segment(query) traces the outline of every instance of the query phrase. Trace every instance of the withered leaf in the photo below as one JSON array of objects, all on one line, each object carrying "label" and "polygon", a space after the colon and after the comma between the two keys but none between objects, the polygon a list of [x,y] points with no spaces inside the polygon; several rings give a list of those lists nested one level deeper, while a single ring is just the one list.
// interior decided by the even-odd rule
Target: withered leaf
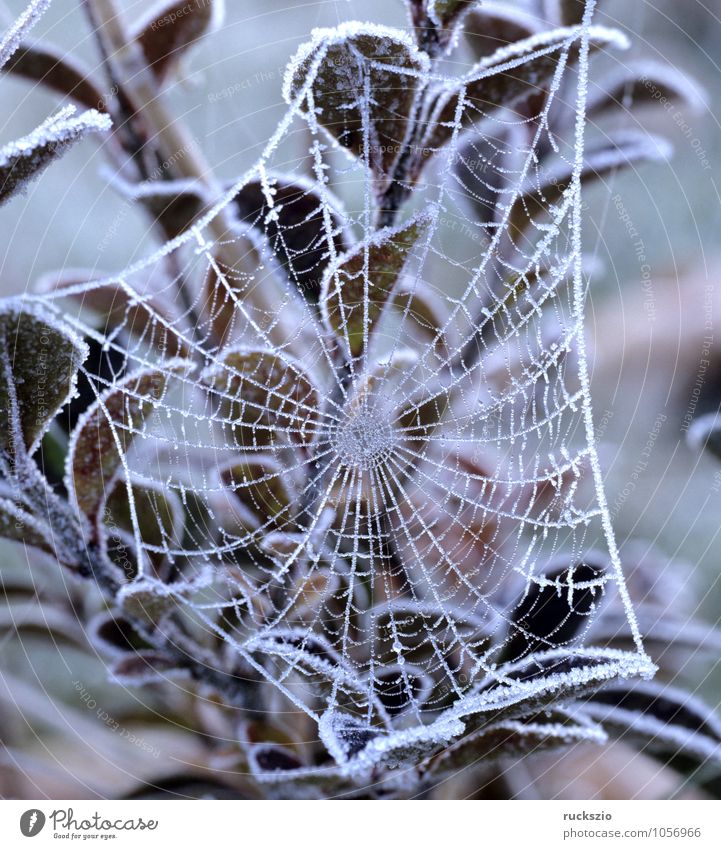
[{"label": "withered leaf", "polygon": [[[462,84],[439,90],[429,117],[429,128],[423,142],[423,148],[439,148],[452,138],[459,109],[461,128],[467,128],[482,120],[498,108],[512,108],[520,102],[536,96],[548,93],[564,52],[568,51],[567,66],[578,63],[579,53],[577,29],[569,28],[538,34],[501,49],[477,63]],[[590,50],[598,50],[609,46],[624,47],[628,44],[621,34],[603,27],[591,27],[589,31]]]},{"label": "withered leaf", "polygon": [[0,307],[0,454],[16,456],[20,446],[15,445],[15,437],[23,439],[23,448],[30,453],[35,451],[52,420],[71,397],[75,389],[78,370],[88,354],[87,346],[69,329],[58,324],[35,308],[10,300]]},{"label": "withered leaf", "polygon": [[[328,191],[323,198],[316,188],[299,180],[281,175],[268,175],[272,187],[275,215],[268,217],[270,209],[260,180],[251,180],[239,191],[234,200],[241,221],[264,231],[271,249],[291,282],[308,302],[318,302],[323,275],[333,253],[342,254],[347,248],[343,217],[335,200]],[[325,223],[325,212],[330,214],[332,232],[328,233]]]},{"label": "withered leaf", "polygon": [[[669,154],[668,144],[662,138],[635,131],[619,131],[608,133],[602,144],[590,148],[585,152],[581,180],[582,185],[587,185],[599,180],[622,167],[661,160]],[[546,217],[570,187],[573,175],[570,166],[564,165],[561,169],[543,174],[515,200],[508,217],[509,231],[516,240],[537,220]]]},{"label": "withered leaf", "polygon": [[323,281],[320,304],[324,320],[327,325],[346,346],[351,356],[358,357],[364,350],[367,340],[372,334],[385,306],[393,294],[413,248],[426,235],[431,219],[426,215],[420,215],[396,229],[383,228],[369,241],[361,244],[340,258],[334,266],[329,268]]},{"label": "withered leaf", "polygon": [[68,107],[46,121],[29,135],[6,145],[0,149],[0,206],[21,191],[53,161],[61,156],[75,143],[91,133],[107,131],[111,125],[109,117],[94,110],[89,110],[76,117],[74,107]]},{"label": "withered leaf", "polygon": [[133,373],[103,393],[95,404],[91,406],[81,418],[71,437],[66,476],[66,486],[81,511],[91,519],[95,518],[104,496],[120,467],[122,460],[119,448],[124,456],[144,422],[164,395],[171,372],[151,369]]},{"label": "withered leaf", "polygon": [[[385,27],[348,23],[332,30],[315,30],[313,42],[303,45],[289,66],[284,87],[284,97],[291,104],[308,83],[319,123],[345,148],[368,163],[376,178],[375,189],[381,195],[387,186],[413,127],[412,119],[417,93],[422,85],[422,78],[428,69],[428,57],[419,51],[405,32]],[[308,75],[313,72],[315,76],[311,82]]]},{"label": "withered leaf", "polygon": [[467,40],[477,60],[490,55],[497,50],[532,36],[538,31],[538,22],[533,16],[505,2],[493,2],[493,0],[487,0],[482,5],[472,11],[465,17],[463,28]]},{"label": "withered leaf", "polygon": [[157,79],[163,83],[175,69],[185,53],[214,26],[218,13],[223,7],[215,0],[167,0],[152,10],[148,18],[142,22],[133,34],[133,38],[141,45],[147,63]]},{"label": "withered leaf", "polygon": [[503,655],[506,660],[513,662],[530,653],[567,644],[580,634],[589,621],[589,617],[603,597],[604,569],[586,562],[570,566],[564,565],[552,566],[538,578],[540,582],[531,582],[512,612],[508,642],[504,645]]},{"label": "withered leaf", "polygon": [[219,397],[223,414],[228,420],[229,444],[235,444],[241,449],[256,449],[265,447],[285,434],[294,443],[308,444],[315,439],[320,418],[318,408],[320,397],[310,378],[298,364],[274,352],[236,347],[225,352],[220,363],[205,372],[203,378]]},{"label": "withered leaf", "polygon": [[69,97],[89,109],[106,110],[105,97],[91,78],[90,71],[82,66],[76,59],[50,45],[39,43],[21,45],[3,71],[43,85],[65,97]]}]

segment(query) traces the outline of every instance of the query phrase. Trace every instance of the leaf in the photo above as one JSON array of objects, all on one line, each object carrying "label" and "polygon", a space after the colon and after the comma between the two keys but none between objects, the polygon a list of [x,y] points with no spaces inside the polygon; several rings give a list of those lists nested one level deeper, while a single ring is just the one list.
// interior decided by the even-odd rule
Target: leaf
[{"label": "leaf", "polygon": [[224,10],[224,2],[220,0],[161,0],[136,27],[131,37],[141,46],[147,63],[158,81],[165,82],[176,69],[186,52],[196,44],[206,33],[215,28],[221,23]]},{"label": "leaf", "polygon": [[114,175],[111,184],[127,199],[134,203],[140,203],[159,227],[167,240],[173,240],[189,229],[208,207],[208,200],[202,186],[192,180],[155,180],[131,184]]},{"label": "leaf", "polygon": [[362,243],[339,259],[335,266],[329,269],[323,281],[320,304],[324,322],[345,345],[352,357],[358,357],[364,350],[367,340],[372,334],[386,304],[393,295],[402,272],[416,243],[425,236],[431,222],[429,216],[421,214],[397,229],[383,228],[366,243]]},{"label": "leaf", "polygon": [[51,554],[56,554],[51,544],[52,532],[50,528],[46,526],[20,506],[5,498],[0,498],[0,537],[22,543],[42,550]]},{"label": "leaf", "polygon": [[721,723],[713,711],[689,693],[660,682],[640,682],[633,685],[621,684],[611,686],[594,695],[592,699],[584,704],[583,712],[602,724],[604,728],[626,740],[630,738],[649,746],[651,750],[668,754],[681,753],[697,758],[703,763],[710,759],[721,765]]},{"label": "leaf", "polygon": [[290,484],[290,476],[272,455],[263,455],[255,454],[235,460],[220,468],[220,476],[223,483],[254,517],[254,527],[268,526],[279,527],[286,525],[296,510],[288,510],[297,496]]},{"label": "leaf", "polygon": [[94,110],[89,110],[74,118],[75,107],[70,106],[50,118],[29,135],[6,145],[0,149],[0,206],[22,190],[54,160],[60,157],[75,143],[91,133],[105,132],[111,128],[111,122],[108,116]]},{"label": "leaf", "polygon": [[445,29],[456,26],[459,22],[462,16],[468,12],[477,2],[477,0],[428,0],[427,8],[429,16],[437,26]]},{"label": "leaf", "polygon": [[[181,547],[184,515],[180,499],[173,490],[145,484],[133,484],[132,491],[140,537],[144,544],[156,549]],[[126,531],[131,541],[134,529],[127,488],[124,480],[117,481],[105,500],[102,512],[102,532],[108,542],[115,535],[123,552],[122,559],[108,555],[123,570],[128,581],[133,579],[137,572],[135,559],[122,535],[118,535],[118,531]],[[166,556],[161,550],[145,550],[157,574],[162,574]]]},{"label": "leaf", "polygon": [[413,127],[413,113],[416,97],[428,68],[428,57],[419,51],[405,32],[391,28],[348,22],[334,29],[315,29],[312,41],[303,45],[289,64],[284,83],[284,97],[289,104],[302,94],[312,100],[311,112],[317,114],[318,121],[342,146],[367,163],[376,177],[375,190],[381,196],[388,186]]},{"label": "leaf", "polygon": [[519,662],[500,666],[480,684],[475,695],[467,695],[445,713],[450,717],[475,717],[475,723],[503,720],[533,715],[553,704],[576,699],[595,693],[608,684],[618,680],[640,676],[648,678],[658,670],[647,658],[632,652],[595,648],[580,648],[573,651],[555,649],[527,656]]},{"label": "leaf", "polygon": [[3,71],[39,84],[75,101],[86,108],[107,111],[106,98],[92,80],[89,71],[74,58],[50,45],[36,43],[21,45]]},{"label": "leaf", "polygon": [[687,442],[692,449],[698,451],[704,448],[717,459],[721,460],[721,424],[717,413],[711,413],[700,417],[692,422],[687,434]]},{"label": "leaf", "polygon": [[427,283],[421,280],[404,278],[400,283],[396,296],[393,301],[393,307],[404,316],[410,326],[424,342],[432,342],[441,352],[445,347],[445,326],[449,311],[443,298]]},{"label": "leaf", "polygon": [[483,4],[469,13],[465,18],[463,28],[468,43],[477,59],[491,55],[497,50],[531,37],[538,32],[539,26],[537,19],[522,10],[503,2],[493,2],[493,0],[484,0]]},{"label": "leaf", "polygon": [[20,447],[13,443],[16,438],[23,438],[23,448],[31,454],[35,451],[53,419],[72,396],[75,390],[78,370],[88,354],[87,346],[69,329],[56,323],[37,308],[13,300],[0,305],[0,456],[16,456]]},{"label": "leaf", "polygon": [[[586,186],[621,168],[649,162],[665,161],[671,154],[670,146],[663,139],[642,132],[628,131],[609,133],[601,145],[586,150],[580,183]],[[560,169],[550,170],[521,190],[520,195],[515,201],[508,216],[508,227],[515,240],[522,238],[523,232],[532,226],[538,226],[535,221],[553,214],[555,204],[560,201],[571,185],[573,175],[570,166],[564,165]]]},{"label": "leaf", "polygon": [[223,413],[227,420],[226,429],[230,431],[228,444],[235,444],[242,449],[256,449],[265,447],[285,434],[294,443],[309,444],[315,439],[320,421],[319,407],[320,395],[303,369],[293,361],[271,351],[248,349],[241,346],[225,352],[220,363],[205,371],[202,378],[219,396]]},{"label": "leaf", "polygon": [[[241,221],[264,231],[270,247],[287,276],[306,300],[314,303],[318,301],[324,272],[333,254],[342,254],[347,248],[347,237],[340,202],[327,189],[322,196],[317,188],[300,180],[279,175],[268,175],[274,202],[272,213],[260,180],[251,180],[240,189],[234,200]],[[327,232],[325,218],[326,212],[330,218],[332,230]]]},{"label": "leaf", "polygon": [[462,770],[502,758],[517,758],[584,742],[603,744],[608,739],[601,728],[593,725],[575,723],[559,711],[547,717],[541,715],[525,721],[506,721],[492,724],[455,741],[421,767],[424,775],[439,777],[446,774],[455,774]]},{"label": "leaf", "polygon": [[291,772],[302,768],[303,764],[294,752],[287,747],[268,745],[247,745],[251,772],[254,776],[262,780],[269,773],[282,773]]},{"label": "leaf", "polygon": [[[96,402],[84,413],[71,437],[66,469],[66,487],[77,507],[91,520],[95,519],[105,494],[122,465],[123,459],[136,435],[140,433],[144,422],[164,395],[172,371],[162,371],[150,369],[133,373],[103,393]],[[177,361],[174,365],[171,360],[170,369],[187,368],[187,362]]]},{"label": "leaf", "polygon": [[504,645],[503,658],[512,662],[530,653],[538,652],[548,648],[567,645],[582,633],[590,621],[590,617],[603,597],[606,577],[602,567],[583,562],[575,565],[551,567],[548,571],[530,580],[524,594],[513,609],[508,642]]},{"label": "leaf", "polygon": [[[175,328],[177,317],[173,313],[173,306],[161,295],[136,292],[128,286],[122,286],[115,282],[103,282],[109,277],[101,272],[78,268],[70,268],[44,274],[37,282],[37,289],[41,292],[65,295],[79,305],[95,312],[104,319],[103,333],[112,328],[115,336],[124,331],[138,341],[143,342],[154,355],[165,357],[189,357],[189,346]],[[123,369],[124,355],[118,356],[118,344],[98,353],[93,350],[98,345],[91,337],[86,340],[100,368],[111,364],[115,370],[109,375],[111,379],[117,378]],[[150,289],[154,281],[146,281],[145,286]]]},{"label": "leaf", "polygon": [[107,656],[111,658],[120,658],[150,648],[149,644],[138,632],[134,624],[118,610],[105,610],[93,617],[87,625],[87,633],[91,644]]},{"label": "leaf", "polygon": [[[520,102],[536,95],[548,93],[564,52],[568,52],[567,65],[577,64],[579,58],[578,31],[574,28],[565,28],[539,34],[501,49],[479,61],[462,82],[451,85],[438,91],[428,119],[429,128],[422,143],[422,148],[439,149],[452,138],[459,109],[461,128],[467,128],[487,117],[498,108],[512,108]],[[589,27],[590,49],[595,50],[611,47],[626,48],[629,43],[619,32],[602,27]]]},{"label": "leaf", "polygon": [[560,21],[565,26],[574,26],[582,23],[587,4],[586,0],[558,0]]},{"label": "leaf", "polygon": [[597,120],[606,113],[613,113],[624,108],[632,109],[645,105],[656,105],[667,109],[671,103],[680,102],[695,111],[700,112],[706,107],[706,99],[703,90],[696,82],[680,73],[677,69],[663,63],[645,61],[632,63],[620,71],[600,79],[589,95],[587,105],[587,114],[589,118]]},{"label": "leaf", "polygon": [[20,46],[25,37],[47,10],[50,5],[51,0],[31,0],[24,10],[0,39],[0,69],[4,66]]},{"label": "leaf", "polygon": [[109,668],[110,676],[118,683],[127,686],[138,686],[155,683],[167,683],[168,679],[189,678],[189,672],[179,667],[176,661],[157,651],[149,650],[145,651],[139,651],[132,655],[118,658],[111,663]]}]

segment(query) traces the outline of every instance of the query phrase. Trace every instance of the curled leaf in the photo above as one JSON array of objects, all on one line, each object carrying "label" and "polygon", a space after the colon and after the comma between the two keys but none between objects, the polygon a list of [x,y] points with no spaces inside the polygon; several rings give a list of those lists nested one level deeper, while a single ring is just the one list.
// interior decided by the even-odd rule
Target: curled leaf
[{"label": "curled leaf", "polygon": [[23,449],[31,453],[35,451],[53,419],[74,393],[78,370],[88,354],[87,346],[68,328],[56,323],[50,316],[33,307],[10,300],[0,307],[0,455],[16,456],[21,446],[15,445],[15,438],[23,440]]},{"label": "curled leaf", "polygon": [[94,110],[88,110],[75,118],[75,107],[68,107],[43,123],[30,135],[6,145],[0,149],[0,204],[4,203],[17,193],[25,188],[32,179],[37,176],[54,160],[60,157],[75,143],[91,133],[104,132],[110,129],[111,122],[108,116]]},{"label": "curled leaf", "polygon": [[514,43],[532,37],[538,30],[538,21],[534,16],[505,2],[493,2],[493,0],[484,0],[483,4],[472,10],[464,20],[463,29],[467,40],[476,58],[480,59]]},{"label": "curled leaf", "polygon": [[393,295],[414,246],[422,239],[430,225],[430,218],[426,215],[420,215],[398,228],[381,230],[366,243],[362,243],[345,255],[327,272],[323,282],[320,303],[324,321],[344,343],[352,357],[358,357],[363,351],[387,303]]},{"label": "curled leaf", "polygon": [[315,29],[312,41],[303,45],[287,68],[283,97],[291,104],[302,92],[306,99],[312,98],[311,112],[317,112],[317,120],[342,146],[367,163],[376,177],[376,189],[380,194],[386,189],[413,127],[412,118],[416,97],[428,68],[428,57],[417,49],[409,37],[402,31],[386,27],[349,22],[334,29]]},{"label": "curled leaf", "polygon": [[[570,66],[576,63],[580,54],[578,43],[579,33],[576,28],[565,28],[538,34],[501,49],[479,61],[462,82],[441,89],[437,94],[429,116],[428,129],[422,147],[439,148],[451,139],[457,124],[457,116],[460,112],[460,128],[466,128],[482,120],[498,108],[512,108],[520,102],[536,96],[548,94],[563,57]],[[627,48],[628,42],[620,32],[603,27],[595,26],[589,28],[589,41],[592,51],[610,47]]]},{"label": "curled leaf", "polygon": [[164,82],[176,69],[184,55],[208,32],[220,24],[224,11],[224,0],[161,0],[136,27],[132,36],[142,48],[147,63],[155,76],[160,82]]},{"label": "curled leaf", "polygon": [[711,710],[691,694],[659,682],[641,682],[634,684],[614,684],[596,694],[584,706],[583,711],[610,731],[623,737],[639,740],[650,746],[652,750],[668,753],[682,753],[699,759],[703,762],[710,759],[721,765],[721,723]]},{"label": "curled leaf", "polygon": [[77,60],[51,45],[37,43],[21,45],[3,71],[42,85],[66,97],[71,98],[84,107],[106,112],[105,97],[92,80],[88,69],[84,68]]},{"label": "curled leaf", "polygon": [[703,91],[697,83],[684,75],[670,65],[647,61],[635,62],[617,72],[600,79],[595,90],[589,92],[587,111],[589,118],[595,119],[624,107],[633,108],[644,105],[656,105],[667,108],[670,103],[680,102],[695,111],[700,111],[707,105]]}]

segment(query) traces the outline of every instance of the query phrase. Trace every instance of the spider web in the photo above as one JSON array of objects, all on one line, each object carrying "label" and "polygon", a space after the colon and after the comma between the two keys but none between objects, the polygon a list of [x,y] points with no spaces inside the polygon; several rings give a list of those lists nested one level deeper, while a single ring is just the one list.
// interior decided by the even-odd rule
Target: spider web
[{"label": "spider web", "polygon": [[[324,130],[312,87],[332,44],[358,33],[351,25],[320,34],[289,68],[290,78],[306,60],[305,80],[257,164],[193,227],[147,260],[110,279],[72,285],[41,297],[44,305],[98,346],[103,369],[87,363],[84,374],[109,422],[122,460],[120,473],[107,482],[99,526],[109,562],[118,538],[133,551],[135,572],[122,593],[165,585],[184,621],[167,634],[180,645],[191,636],[213,663],[247,680],[266,706],[302,711],[315,720],[328,751],[347,773],[415,759],[462,734],[472,716],[530,716],[554,693],[568,699],[605,679],[651,673],[625,588],[602,485],[591,412],[583,319],[586,278],[581,243],[581,185],[589,32],[587,22],[545,50],[558,58],[550,94],[534,116],[489,111],[468,131],[459,112],[481,108],[460,98],[448,141],[434,156],[390,228],[376,228],[372,179],[372,101],[367,72],[354,95],[363,115],[362,157],[350,158]],[[387,302],[375,309],[379,283],[374,248],[411,225],[417,233]],[[593,622],[609,602],[622,603],[636,650],[622,653],[593,643]],[[128,494],[130,522],[126,532],[115,526],[109,505],[119,492]],[[550,181],[538,151],[552,152],[558,192],[551,203],[540,189]],[[391,68],[409,79],[424,73],[439,91],[459,83],[423,69]],[[357,302],[344,297],[348,255],[355,256]],[[553,127],[571,112],[572,138],[558,139]],[[92,310],[112,299],[112,321],[105,327]],[[310,294],[325,278],[325,304],[319,311]],[[550,628],[537,613],[548,604],[557,614]],[[110,416],[110,400],[121,398],[126,417]],[[573,50],[581,54],[573,75],[565,67]],[[382,42],[389,31],[363,26]],[[302,213],[287,223],[295,204]]]}]

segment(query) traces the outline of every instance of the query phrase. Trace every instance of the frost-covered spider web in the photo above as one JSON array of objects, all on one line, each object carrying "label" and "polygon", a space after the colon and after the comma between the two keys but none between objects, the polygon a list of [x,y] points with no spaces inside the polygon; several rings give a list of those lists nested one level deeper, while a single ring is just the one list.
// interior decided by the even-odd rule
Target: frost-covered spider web
[{"label": "frost-covered spider web", "polygon": [[[316,720],[329,753],[348,771],[425,755],[483,717],[532,715],[555,693],[567,700],[604,680],[651,671],[629,605],[603,492],[593,433],[583,329],[586,276],[580,238],[585,93],[591,28],[585,26],[546,35],[522,53],[510,49],[488,59],[486,74],[513,74],[538,59],[551,63],[548,93],[520,109],[498,109],[469,95],[464,81],[445,78],[397,31],[360,24],[317,33],[290,65],[285,89],[289,110],[258,162],[209,212],[152,258],[107,281],[66,283],[42,299],[89,340],[95,353],[82,374],[97,399],[78,421],[68,464],[68,485],[125,597],[173,596],[175,608],[160,627],[182,646],[199,645],[207,661],[248,681],[248,689],[279,710],[301,710]],[[624,605],[633,649],[625,653],[593,642],[595,616],[610,601]],[[89,486],[84,476],[93,462],[102,468],[101,488]],[[322,99],[329,72],[349,81]],[[418,106],[421,91],[436,93]]]}]

